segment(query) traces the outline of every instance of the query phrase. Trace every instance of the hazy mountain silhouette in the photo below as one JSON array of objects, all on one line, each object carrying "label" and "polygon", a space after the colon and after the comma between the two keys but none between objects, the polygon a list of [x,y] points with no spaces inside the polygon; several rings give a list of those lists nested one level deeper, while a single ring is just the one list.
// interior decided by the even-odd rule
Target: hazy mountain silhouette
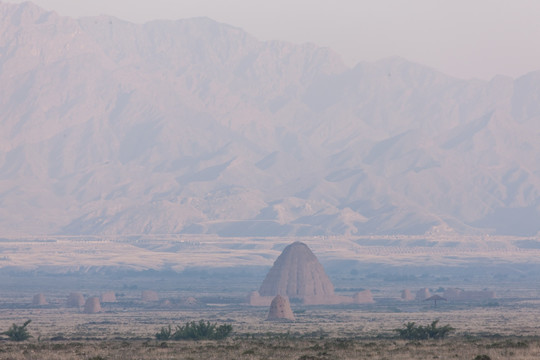
[{"label": "hazy mountain silhouette", "polygon": [[30,3],[14,4],[0,3],[0,224],[6,234],[214,233],[226,236],[395,233],[420,234],[430,231],[482,232],[521,235],[535,235],[540,229],[540,71],[514,80],[498,76],[489,82],[459,80],[397,57],[347,68],[331,50],[310,45],[257,41],[242,30],[204,18],[175,21],[157,21],[139,25],[104,16],[76,20],[48,12]]}]

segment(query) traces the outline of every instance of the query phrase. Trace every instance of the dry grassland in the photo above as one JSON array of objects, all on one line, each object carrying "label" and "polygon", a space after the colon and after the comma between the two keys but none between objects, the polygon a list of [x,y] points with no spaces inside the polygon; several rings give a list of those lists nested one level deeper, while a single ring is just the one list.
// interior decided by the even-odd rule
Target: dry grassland
[{"label": "dry grassland", "polygon": [[[475,307],[467,309],[437,309],[426,306],[414,312],[405,313],[387,312],[369,307],[336,308],[306,307],[296,313],[297,320],[292,323],[276,323],[264,321],[268,309],[228,305],[203,307],[196,309],[129,309],[120,304],[106,305],[104,313],[89,315],[81,313],[78,309],[52,308],[0,310],[0,329],[7,329],[11,323],[21,324],[27,319],[32,319],[29,329],[34,338],[21,344],[0,340],[0,359],[251,359],[473,359],[479,355],[486,355],[493,359],[540,359],[540,339],[537,334],[540,315],[530,307],[538,304],[513,303],[498,307]],[[233,335],[225,341],[156,341],[154,335],[162,326],[200,319],[232,324],[234,329]],[[439,318],[441,324],[450,324],[457,329],[452,336],[443,340],[409,341],[397,339],[393,330],[410,321],[425,324]]]},{"label": "dry grassland", "polygon": [[[130,242],[125,239],[59,239],[31,242],[3,241],[1,247],[4,267],[30,266],[27,274],[6,273],[0,280],[0,332],[31,319],[28,329],[33,337],[22,344],[0,339],[0,359],[93,359],[293,359],[297,360],[336,359],[540,359],[540,286],[537,281],[540,249],[521,249],[516,239],[501,239],[500,246],[494,247],[482,239],[430,246],[429,239],[394,239],[386,246],[372,246],[370,242],[378,243],[380,239],[308,239],[315,252],[336,268],[334,283],[340,295],[352,296],[360,288],[370,289],[376,298],[376,304],[323,307],[309,307],[292,303],[297,321],[290,323],[265,322],[268,308],[238,305],[249,292],[258,288],[264,274],[249,274],[251,268],[242,272],[220,273],[220,269],[175,273],[192,265],[204,268],[209,263],[227,265],[271,266],[283,244],[256,240],[222,239],[153,239]],[[233,335],[224,341],[157,341],[154,336],[163,326],[202,320],[233,325]],[[415,290],[426,287],[433,289],[458,287],[468,290],[488,289],[497,292],[497,298],[469,303],[443,302],[436,308],[426,302],[401,302],[398,298],[402,288]],[[438,319],[441,325],[449,324],[457,330],[449,338],[441,340],[409,341],[397,339],[395,329],[409,322],[426,325]],[[117,293],[118,303],[103,305],[103,313],[85,315],[81,309],[65,308],[68,292],[76,290],[89,297],[110,289]],[[159,292],[160,299],[170,299],[173,307],[163,308],[156,303],[142,303],[141,289],[153,289]],[[121,271],[125,268],[135,270],[170,268],[174,275],[157,274],[134,277]],[[34,294],[44,292],[50,305],[37,307],[30,304]],[[187,296],[194,296],[205,305],[188,308],[179,304]],[[345,270],[330,261],[348,257],[356,262]],[[113,271],[111,275],[91,275],[92,270],[101,268]],[[38,267],[54,274],[61,270],[57,277],[39,274]],[[411,272],[402,272],[396,265],[411,265]],[[425,269],[414,269],[415,264],[423,264]],[[497,268],[491,268],[495,258],[499,262]],[[66,269],[74,272],[73,277],[65,274]]]},{"label": "dry grassland", "polygon": [[0,348],[0,359],[40,359],[44,360],[83,359],[196,359],[297,359],[301,360],[332,359],[473,359],[481,355],[485,355],[494,360],[510,359],[523,360],[539,359],[540,355],[540,343],[538,339],[518,338],[490,339],[486,338],[478,339],[455,337],[443,340],[411,341],[384,339],[343,339],[339,338],[313,339],[303,339],[271,337],[250,338],[235,337],[222,341],[187,341],[165,342],[137,340],[70,341],[13,343],[1,343]]}]

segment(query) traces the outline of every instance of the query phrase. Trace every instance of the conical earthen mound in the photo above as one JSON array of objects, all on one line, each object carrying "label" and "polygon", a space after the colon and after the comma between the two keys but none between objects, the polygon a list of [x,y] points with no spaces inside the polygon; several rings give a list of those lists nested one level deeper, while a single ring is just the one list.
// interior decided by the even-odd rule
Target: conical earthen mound
[{"label": "conical earthen mound", "polygon": [[162,307],[167,308],[172,306],[172,304],[170,300],[166,299],[162,301],[161,300],[160,307]]},{"label": "conical earthen mound", "polygon": [[359,304],[367,304],[374,303],[374,300],[372,294],[370,290],[365,290],[363,291],[357,292],[353,297],[353,299],[354,303]]},{"label": "conical earthen mound", "polygon": [[401,299],[404,301],[410,301],[414,300],[414,297],[409,289],[403,289],[401,293]]},{"label": "conical earthen mound", "polygon": [[181,306],[190,307],[194,307],[200,305],[198,301],[193,297],[188,297],[181,300],[180,303]]},{"label": "conical earthen mound", "polygon": [[272,321],[284,321],[282,320],[294,321],[295,319],[294,315],[290,306],[289,300],[285,297],[278,295],[271,302],[270,308],[267,320]]},{"label": "conical earthen mound", "polygon": [[70,294],[67,300],[67,306],[70,307],[80,307],[84,305],[85,303],[84,296],[80,293],[70,293]]},{"label": "conical earthen mound", "polygon": [[32,304],[36,306],[38,306],[47,305],[47,301],[45,295],[40,293],[41,294],[36,294],[33,298]]},{"label": "conical earthen mound", "polygon": [[141,296],[141,300],[144,302],[154,302],[159,301],[159,297],[157,292],[149,290],[143,290]]},{"label": "conical earthen mound", "polygon": [[92,314],[101,312],[101,308],[99,298],[97,297],[91,297],[89,298],[88,298],[85,304],[84,311],[84,313],[88,314]]},{"label": "conical earthen mound", "polygon": [[101,303],[114,303],[117,301],[116,298],[115,294],[113,291],[109,291],[102,294],[100,298]]},{"label": "conical earthen mound", "polygon": [[421,289],[416,292],[416,297],[414,298],[418,301],[422,301],[430,297],[431,295],[431,294],[429,290],[430,289],[425,288]]},{"label": "conical earthen mound", "polygon": [[277,259],[267,275],[260,288],[259,293],[262,296],[268,296],[283,295],[293,299],[334,297],[334,287],[317,258],[305,244],[300,242],[295,242],[285,248],[281,254]]}]

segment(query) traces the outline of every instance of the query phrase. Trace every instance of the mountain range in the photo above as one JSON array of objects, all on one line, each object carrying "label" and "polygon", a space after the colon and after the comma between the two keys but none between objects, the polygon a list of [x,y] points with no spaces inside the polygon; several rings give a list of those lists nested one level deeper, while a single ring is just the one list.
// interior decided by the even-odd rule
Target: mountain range
[{"label": "mountain range", "polygon": [[398,57],[348,67],[334,51],[311,44],[298,45],[279,41],[259,41],[240,29],[204,18],[134,24],[107,16],[73,19],[45,10],[31,3],[13,4],[0,2],[0,226],[5,237],[47,234],[216,234],[222,236],[281,236],[399,234],[479,234],[537,236],[540,232],[540,70],[515,79],[499,76],[489,81],[457,79]]}]

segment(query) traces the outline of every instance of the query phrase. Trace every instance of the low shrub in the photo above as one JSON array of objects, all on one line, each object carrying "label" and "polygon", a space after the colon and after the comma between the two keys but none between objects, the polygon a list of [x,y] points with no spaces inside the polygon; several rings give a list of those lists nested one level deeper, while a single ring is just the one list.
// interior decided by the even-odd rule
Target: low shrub
[{"label": "low shrub", "polygon": [[418,325],[414,322],[410,322],[406,324],[404,324],[404,328],[400,329],[394,329],[398,334],[400,338],[410,340],[438,339],[444,338],[451,332],[455,330],[448,324],[444,326],[440,327],[437,326],[439,320],[434,320],[431,324],[426,326]]},{"label": "low shrub", "polygon": [[31,336],[28,331],[27,327],[31,321],[32,320],[27,320],[22,326],[14,324],[6,331],[0,334],[5,335],[7,335],[10,340],[15,341],[23,341],[29,339]]},{"label": "low shrub", "polygon": [[172,331],[171,325],[168,325],[168,327],[162,327],[160,330],[160,332],[156,333],[155,336],[157,340],[167,340],[171,339]]},{"label": "low shrub", "polygon": [[215,323],[211,323],[208,321],[201,320],[198,322],[193,321],[187,323],[184,325],[177,325],[174,333],[171,326],[161,328],[160,332],[156,333],[155,336],[157,340],[218,340],[226,338],[232,331],[232,326],[228,324],[218,325]]}]

